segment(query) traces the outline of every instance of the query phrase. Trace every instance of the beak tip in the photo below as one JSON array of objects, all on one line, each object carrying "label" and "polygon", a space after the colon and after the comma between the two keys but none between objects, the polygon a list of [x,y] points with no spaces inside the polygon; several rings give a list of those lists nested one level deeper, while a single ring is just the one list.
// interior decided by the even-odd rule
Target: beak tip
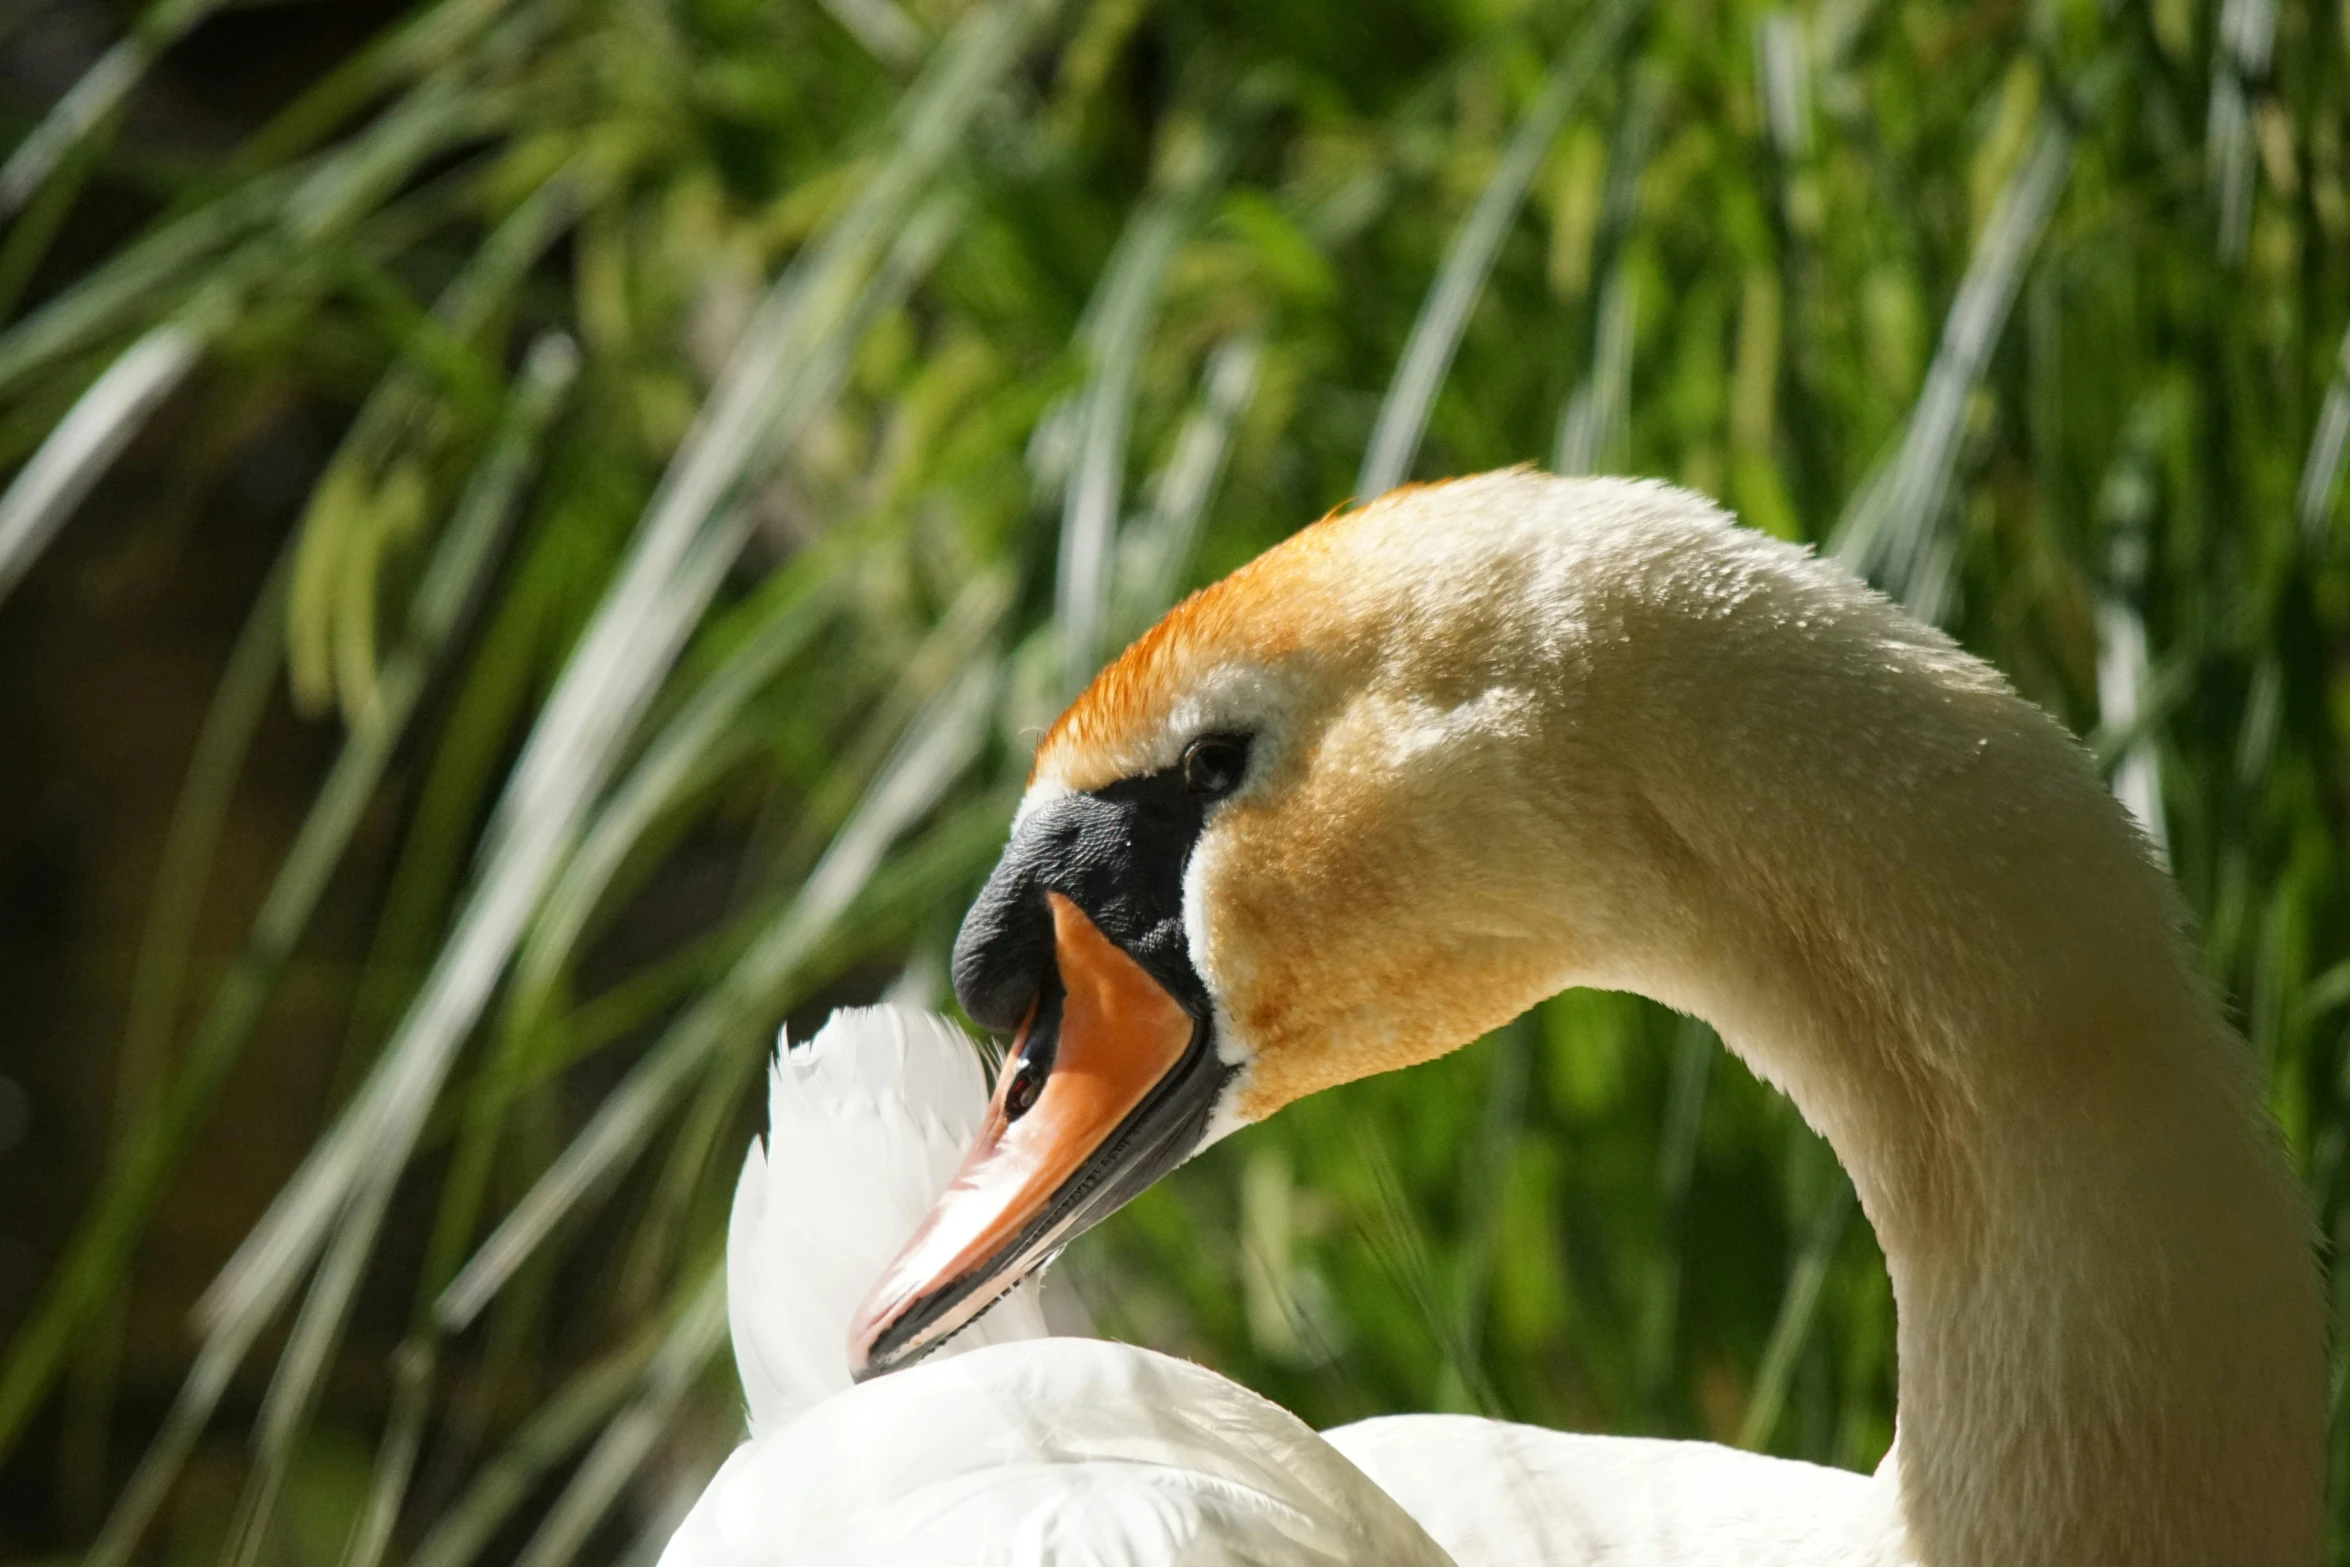
[{"label": "beak tip", "polygon": [[882,1339],[891,1323],[899,1314],[894,1301],[883,1299],[883,1291],[878,1288],[858,1309],[850,1325],[847,1346],[848,1369],[853,1383],[862,1383],[893,1369],[895,1357],[877,1353]]}]

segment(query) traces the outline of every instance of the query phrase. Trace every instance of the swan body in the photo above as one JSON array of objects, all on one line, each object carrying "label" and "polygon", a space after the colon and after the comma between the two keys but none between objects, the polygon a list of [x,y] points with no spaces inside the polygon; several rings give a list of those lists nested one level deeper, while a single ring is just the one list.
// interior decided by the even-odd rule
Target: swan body
[{"label": "swan body", "polygon": [[1371,1562],[1440,1567],[1449,1559],[1405,1513],[1332,1446],[1284,1411],[1204,1368],[1131,1346],[1047,1335],[1035,1280],[1024,1282],[967,1334],[906,1374],[852,1387],[845,1340],[857,1297],[940,1195],[988,1100],[970,1043],[945,1020],[888,1006],[840,1012],[809,1042],[779,1051],[770,1078],[770,1133],[752,1146],[736,1191],[727,1254],[730,1323],[750,1430],[670,1539],[661,1567],[892,1567],[905,1562],[1001,1567],[1228,1567]]},{"label": "swan body", "polygon": [[2323,1320],[2307,1207],[2260,1106],[2252,1062],[2197,978],[2174,893],[2081,748],[1986,666],[1828,562],[1741,528],[1704,500],[1662,485],[1517,472],[1406,490],[1308,528],[1179,607],[1103,672],[1044,738],[1008,846],[958,938],[953,977],[967,1013],[1017,1039],[964,1166],[855,1314],[849,1356],[860,1377],[913,1364],[1074,1235],[1203,1145],[1313,1090],[1441,1055],[1568,985],[1634,990],[1704,1019],[1836,1147],[1885,1252],[1899,1315],[1898,1441],[1875,1477],[1790,1476],[1706,1451],[1462,1431],[1451,1445],[1456,1482],[1427,1496],[1379,1429],[1336,1438],[1453,1542],[1469,1475],[1519,1467],[1557,1478],[1554,1523],[1618,1531],[1629,1559],[1996,1567],[2264,1567],[2315,1562],[2322,1518]]},{"label": "swan body", "polygon": [[736,1449],[672,1539],[663,1567],[894,1567],[906,1563],[1015,1567],[1347,1567],[1351,1563],[1440,1567],[1452,1560],[1376,1485],[1301,1422],[1205,1368],[1142,1349],[1097,1340],[1053,1338],[995,1345],[859,1387]]},{"label": "swan body", "polygon": [[1756,1455],[1710,1443],[1572,1434],[1459,1414],[1378,1417],[1325,1433],[1328,1441],[1406,1509],[1462,1567],[1808,1567],[1858,1560],[1902,1561],[1899,1522],[1869,1478],[1829,1467]]}]

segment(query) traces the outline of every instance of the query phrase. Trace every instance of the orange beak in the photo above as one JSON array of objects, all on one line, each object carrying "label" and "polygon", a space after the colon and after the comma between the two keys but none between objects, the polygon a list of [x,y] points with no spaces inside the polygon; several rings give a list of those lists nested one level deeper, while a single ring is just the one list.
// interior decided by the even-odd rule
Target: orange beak
[{"label": "orange beak", "polygon": [[1152,1112],[1179,1079],[1199,1074],[1177,1071],[1205,1040],[1191,1015],[1068,897],[1048,891],[1058,983],[1030,1005],[977,1140],[932,1212],[873,1288],[851,1325],[850,1362],[859,1379],[908,1363],[968,1323],[1076,1234],[1191,1152],[1197,1136],[1176,1149]]}]

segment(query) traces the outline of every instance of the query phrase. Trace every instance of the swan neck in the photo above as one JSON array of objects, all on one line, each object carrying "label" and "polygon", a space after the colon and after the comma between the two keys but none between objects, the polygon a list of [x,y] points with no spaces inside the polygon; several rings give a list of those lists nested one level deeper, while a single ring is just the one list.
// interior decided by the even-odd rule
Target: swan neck
[{"label": "swan neck", "polygon": [[1607,881],[1644,920],[1638,943],[1612,952],[1579,931],[1576,954],[1601,978],[1706,1018],[1760,1076],[1779,1085],[1840,1155],[1884,1250],[1899,1312],[1899,1440],[1885,1483],[1897,1487],[1911,1559],[1946,1567],[2313,1562],[2322,1525],[2323,1320],[2305,1202],[2259,1101],[2253,1061],[2193,973],[2169,883],[2073,741],[1979,664],[1873,601],[1831,603],[1815,636],[1742,638],[1740,616],[1674,620],[1677,635],[1718,642],[1678,667],[1729,673],[1704,690],[1645,665],[1590,676],[1581,724],[1644,758],[1620,833],[1639,863]]}]

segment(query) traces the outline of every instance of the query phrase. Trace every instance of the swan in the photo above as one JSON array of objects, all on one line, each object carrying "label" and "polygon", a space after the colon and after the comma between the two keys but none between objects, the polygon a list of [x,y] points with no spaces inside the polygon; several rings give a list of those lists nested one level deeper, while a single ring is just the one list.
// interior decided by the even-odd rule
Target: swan
[{"label": "swan", "polygon": [[1486,1525],[1515,1533],[1528,1561],[1914,1563],[1937,1567],[2273,1567],[2318,1559],[2325,1337],[2309,1210],[2259,1103],[2252,1060],[2194,972],[2174,892],[2080,747],[1985,665],[1825,560],[1742,528],[1706,500],[1656,482],[1559,478],[1518,470],[1400,491],[1307,528],[1177,607],[1104,670],[1042,738],[1004,852],[957,938],[952,978],[969,1016],[1016,1039],[966,1161],[855,1313],[847,1356],[864,1386],[931,1353],[1075,1235],[1202,1147],[1314,1090],[1438,1057],[1570,985],[1631,990],[1703,1019],[1835,1147],[1883,1248],[1898,1310],[1898,1436],[1875,1476],[1789,1476],[1766,1460],[1688,1444],[1619,1443],[1425,1416],[1330,1437],[1457,1553]]},{"label": "swan", "polygon": [[751,1146],[735,1191],[725,1257],[729,1327],[745,1398],[748,1431],[671,1536],[659,1567],[890,1567],[911,1562],[1029,1567],[1223,1567],[1369,1563],[1448,1567],[1445,1552],[1336,1448],[1284,1411],[1204,1368],[1136,1347],[1048,1334],[1034,1278],[1015,1286],[987,1317],[906,1374],[852,1386],[846,1343],[858,1297],[938,1197],[987,1110],[988,1094],[971,1044],[945,1019],[886,1006],[839,1011],[812,1039],[779,1050],[769,1076],[769,1135]]}]

